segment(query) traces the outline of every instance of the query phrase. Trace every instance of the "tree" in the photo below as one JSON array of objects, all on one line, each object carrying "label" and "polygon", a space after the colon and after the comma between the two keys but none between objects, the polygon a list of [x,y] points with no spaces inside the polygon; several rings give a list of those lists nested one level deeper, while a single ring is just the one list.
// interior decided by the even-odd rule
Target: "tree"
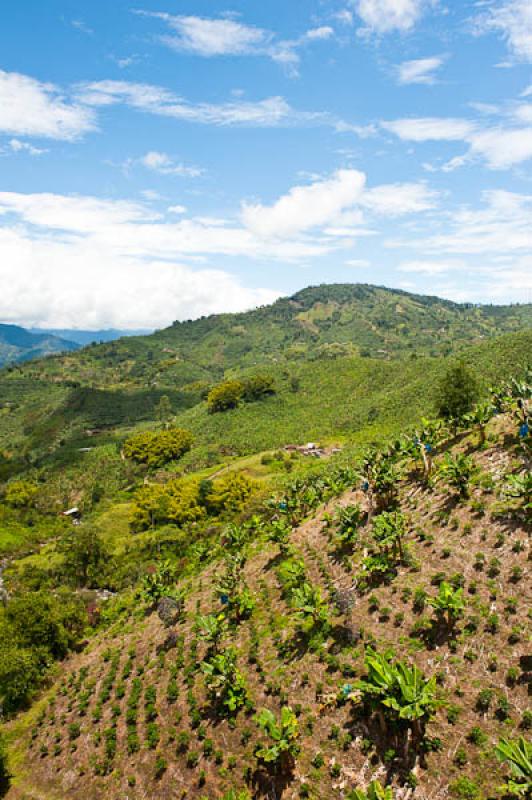
[{"label": "tree", "polygon": [[36,496],[38,492],[38,487],[30,481],[24,480],[15,480],[8,484],[5,491],[5,502],[14,508],[30,508],[34,506]]},{"label": "tree", "polygon": [[277,769],[284,773],[292,771],[295,761],[300,749],[298,744],[299,730],[298,721],[296,716],[290,707],[284,705],[281,710],[281,716],[279,722],[269,709],[264,709],[256,716],[256,720],[261,730],[268,735],[273,743],[261,746],[255,751],[258,760]]},{"label": "tree", "polygon": [[17,641],[21,646],[39,650],[44,660],[50,655],[56,658],[62,658],[75,643],[85,627],[87,620],[83,602],[80,598],[68,592],[62,592],[54,596],[43,590],[12,597],[5,611],[6,619]]},{"label": "tree", "polygon": [[476,377],[462,361],[450,365],[438,384],[436,395],[436,409],[439,416],[446,420],[451,421],[456,425],[459,419],[471,411],[478,398],[479,391]]},{"label": "tree", "polygon": [[245,401],[250,402],[259,400],[266,396],[275,394],[274,377],[264,373],[260,373],[243,380],[243,397]]},{"label": "tree", "polygon": [[42,667],[39,663],[39,655],[27,647],[21,647],[13,640],[9,641],[3,637],[0,647],[0,706],[4,712],[10,713],[23,707],[31,698],[38,686],[42,673]]},{"label": "tree", "polygon": [[214,413],[226,411],[237,407],[242,399],[244,394],[244,385],[241,381],[235,380],[227,380],[216,386],[210,391],[207,397],[207,406],[209,413]]},{"label": "tree", "polygon": [[143,431],[128,438],[124,443],[123,452],[125,457],[146,465],[151,468],[160,467],[171,461],[177,460],[190,450],[194,440],[193,435],[188,431],[179,427],[162,431]]},{"label": "tree", "polygon": [[64,557],[63,570],[76,586],[84,587],[88,586],[92,587],[98,585],[108,560],[109,554],[101,538],[95,530],[88,525],[83,524],[74,528],[67,533],[61,541],[58,549]]},{"label": "tree", "polygon": [[532,790],[532,743],[525,740],[523,736],[517,740],[501,739],[495,750],[496,756],[501,762],[505,762],[509,765],[511,776],[502,790],[512,795],[522,796],[526,798],[530,797]]},{"label": "tree", "polygon": [[166,428],[171,418],[173,413],[169,397],[166,395],[162,395],[158,403],[155,408],[155,413],[156,417],[161,423]]}]

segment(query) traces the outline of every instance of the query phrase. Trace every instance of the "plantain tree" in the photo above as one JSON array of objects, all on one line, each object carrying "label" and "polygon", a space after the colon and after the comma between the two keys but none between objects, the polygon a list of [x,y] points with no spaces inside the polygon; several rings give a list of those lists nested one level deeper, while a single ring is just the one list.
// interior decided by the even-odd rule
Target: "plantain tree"
[{"label": "plantain tree", "polygon": [[258,760],[267,766],[282,773],[288,773],[293,770],[296,758],[300,750],[298,742],[299,734],[299,727],[297,717],[289,706],[282,706],[280,718],[278,720],[269,709],[264,709],[255,717],[259,727],[269,738],[269,742],[258,747],[255,754]]},{"label": "plantain tree", "polygon": [[215,654],[201,665],[202,670],[212,703],[222,709],[224,713],[233,716],[244,704],[247,696],[245,680],[236,663],[236,652],[232,647],[223,652]]},{"label": "plantain tree", "polygon": [[207,615],[199,615],[196,620],[197,629],[204,641],[208,644],[208,648],[211,653],[217,653],[220,649],[221,641],[227,630],[227,621],[224,613],[218,614],[211,613]]},{"label": "plantain tree", "polygon": [[404,548],[403,544],[406,533],[406,519],[403,513],[397,511],[389,512],[384,511],[373,519],[373,537],[378,545],[380,551],[397,563],[403,560],[404,552]]},{"label": "plantain tree", "polygon": [[292,593],[292,605],[300,618],[304,621],[310,621],[313,628],[318,628],[322,629],[327,627],[329,619],[329,607],[327,602],[323,597],[320,588],[313,586],[308,583],[304,583],[299,587],[295,588]]},{"label": "plantain tree", "polygon": [[429,599],[428,603],[434,608],[438,621],[443,622],[448,631],[452,630],[456,622],[463,614],[465,607],[462,588],[455,588],[443,580],[439,587],[439,591],[437,596]]},{"label": "plantain tree", "polygon": [[393,800],[393,790],[391,786],[384,786],[377,780],[373,780],[367,788],[366,790],[356,789],[350,792],[347,796],[347,800]]},{"label": "plantain tree", "polygon": [[475,466],[472,458],[460,452],[455,456],[447,453],[441,465],[439,471],[441,476],[460,498],[466,498],[469,493],[469,489],[470,481],[475,471]]},{"label": "plantain tree", "polygon": [[335,513],[334,518],[336,525],[337,535],[341,542],[348,545],[352,545],[356,543],[358,532],[364,521],[364,513],[358,503],[349,505],[338,507]]},{"label": "plantain tree", "polygon": [[369,647],[365,654],[366,678],[357,682],[355,686],[368,706],[370,711],[376,713],[383,733],[387,730],[387,722],[394,726],[398,745],[403,742],[405,759],[411,750],[417,751],[425,735],[426,726],[433,716],[440,703],[436,696],[436,680],[434,676],[427,680],[416,665],[409,665],[401,661],[393,662],[388,654],[381,655]]},{"label": "plantain tree", "polygon": [[496,756],[502,762],[507,763],[510,769],[510,777],[507,782],[502,788],[502,790],[514,796],[529,798],[532,793],[532,742],[526,740],[521,736],[518,740],[501,739],[495,749]]}]

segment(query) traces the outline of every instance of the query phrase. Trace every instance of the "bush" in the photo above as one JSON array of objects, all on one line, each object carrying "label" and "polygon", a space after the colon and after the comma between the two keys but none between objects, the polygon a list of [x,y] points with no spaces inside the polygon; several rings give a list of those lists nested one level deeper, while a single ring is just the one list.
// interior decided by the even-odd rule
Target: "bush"
[{"label": "bush", "polygon": [[236,380],[227,380],[216,386],[210,391],[207,397],[207,406],[209,413],[213,413],[222,412],[237,407],[244,396],[245,388],[243,382]]},{"label": "bush", "polygon": [[452,796],[461,800],[482,800],[483,796],[479,786],[474,781],[464,776],[459,778],[449,785],[449,791]]},{"label": "bush", "polygon": [[0,731],[0,791],[3,789],[9,778],[9,773],[7,761],[7,753],[3,737]]},{"label": "bush", "polygon": [[439,416],[447,420],[458,420],[471,410],[478,397],[478,386],[476,378],[463,362],[458,362],[448,368],[438,385],[436,399],[436,409]]},{"label": "bush", "polygon": [[6,488],[4,498],[6,503],[14,508],[30,508],[34,506],[35,498],[38,492],[38,487],[30,481],[24,480],[15,480],[8,484]]},{"label": "bush", "polygon": [[151,467],[159,467],[171,461],[176,460],[189,451],[194,440],[192,435],[189,431],[178,428],[156,432],[152,431],[145,431],[134,435],[125,441],[123,451],[126,458],[130,458],[138,463],[144,463]]}]

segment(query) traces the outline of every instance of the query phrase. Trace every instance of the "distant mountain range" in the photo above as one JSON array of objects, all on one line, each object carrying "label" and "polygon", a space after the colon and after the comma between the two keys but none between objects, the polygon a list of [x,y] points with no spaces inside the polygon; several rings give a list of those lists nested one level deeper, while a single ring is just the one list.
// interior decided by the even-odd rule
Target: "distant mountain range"
[{"label": "distant mountain range", "polygon": [[15,325],[0,323],[0,368],[10,363],[18,363],[55,354],[74,351],[92,343],[100,343],[109,342],[126,336],[147,334],[151,332],[144,330],[126,331],[111,329],[92,331],[65,329],[28,329]]},{"label": "distant mountain range", "polygon": [[112,341],[124,337],[128,336],[147,335],[153,331],[147,329],[129,330],[107,329],[93,331],[85,330],[63,329],[42,329],[30,328],[29,331],[35,334],[47,333],[77,344],[83,346],[94,343],[100,343]]},{"label": "distant mountain range", "polygon": [[49,332],[34,333],[16,325],[0,324],[0,367],[9,363],[26,361],[60,352],[73,351],[78,349],[80,345],[72,341],[64,339]]}]

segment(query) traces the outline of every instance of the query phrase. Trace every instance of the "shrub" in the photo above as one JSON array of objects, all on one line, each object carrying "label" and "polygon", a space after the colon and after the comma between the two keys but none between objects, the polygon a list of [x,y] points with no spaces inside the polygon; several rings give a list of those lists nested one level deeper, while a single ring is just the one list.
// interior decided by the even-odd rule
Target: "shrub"
[{"label": "shrub", "polygon": [[461,800],[482,800],[483,796],[478,784],[467,777],[464,776],[459,778],[449,785],[449,791],[452,796]]}]

